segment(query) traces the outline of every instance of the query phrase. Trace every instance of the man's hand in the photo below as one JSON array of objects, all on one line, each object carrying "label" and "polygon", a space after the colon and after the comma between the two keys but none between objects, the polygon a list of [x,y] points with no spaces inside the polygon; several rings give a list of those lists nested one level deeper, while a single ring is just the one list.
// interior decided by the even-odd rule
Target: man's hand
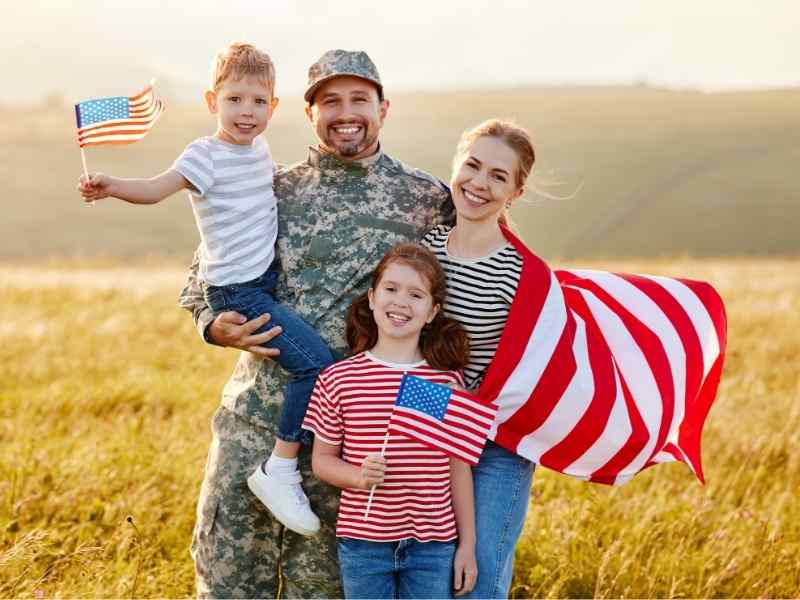
[{"label": "man's hand", "polygon": [[454,571],[454,582],[455,596],[461,596],[473,590],[477,580],[477,565],[474,545],[459,544],[455,554],[453,567]]},{"label": "man's hand", "polygon": [[359,477],[358,487],[367,490],[372,488],[373,486],[382,484],[385,477],[386,462],[385,458],[378,453],[373,453],[366,456],[361,466]]},{"label": "man's hand", "polygon": [[276,326],[262,333],[254,334],[254,332],[270,321],[270,314],[265,314],[249,321],[242,315],[236,312],[228,311],[219,314],[208,328],[208,336],[211,341],[218,345],[236,348],[250,352],[262,358],[271,358],[280,354],[279,349],[267,348],[261,346],[282,332],[281,326]]}]

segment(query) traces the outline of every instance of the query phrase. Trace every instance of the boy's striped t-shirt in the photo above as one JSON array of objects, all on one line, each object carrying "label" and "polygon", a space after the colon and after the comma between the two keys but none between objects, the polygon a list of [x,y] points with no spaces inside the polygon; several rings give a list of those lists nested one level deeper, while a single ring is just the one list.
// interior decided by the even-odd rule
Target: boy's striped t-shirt
[{"label": "boy's striped t-shirt", "polygon": [[208,284],[219,286],[250,281],[262,275],[276,257],[274,248],[277,235],[277,204],[273,189],[273,177],[274,165],[267,142],[260,136],[249,146],[232,144],[209,135],[190,143],[172,167],[194,187],[190,192],[191,203],[201,238],[199,272],[200,279]]},{"label": "boy's striped t-shirt", "polygon": [[[336,531],[336,536],[384,542],[413,538],[419,541],[449,541],[457,537],[450,487],[450,461],[447,455],[404,436],[394,434],[389,436],[385,452],[386,470],[384,483],[376,487],[368,518],[364,520],[370,490],[342,488]],[[360,468],[367,454],[380,453],[402,377],[405,372],[438,383],[463,383],[459,373],[437,371],[424,362],[404,365],[383,362],[366,351],[330,366],[319,375],[302,427],[311,430],[323,442],[341,446],[341,456],[343,460]]]},{"label": "boy's striped t-shirt", "polygon": [[463,259],[450,255],[446,249],[451,227],[440,225],[427,234],[421,242],[434,253],[445,271],[447,282],[447,295],[443,308],[444,314],[458,321],[467,331],[470,342],[470,360],[464,371],[464,378],[468,389],[478,388],[497,350],[519,282],[522,269],[522,258],[510,243],[489,255],[476,259]]}]

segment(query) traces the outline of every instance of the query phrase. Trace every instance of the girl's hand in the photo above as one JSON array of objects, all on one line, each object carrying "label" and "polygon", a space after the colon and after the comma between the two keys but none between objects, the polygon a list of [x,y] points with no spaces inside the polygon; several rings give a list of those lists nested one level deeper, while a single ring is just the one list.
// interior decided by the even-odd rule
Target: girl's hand
[{"label": "girl's hand", "polygon": [[373,486],[382,484],[385,477],[386,462],[385,458],[378,453],[374,453],[366,456],[361,466],[359,478],[358,487],[362,489],[369,489]]},{"label": "girl's hand", "polygon": [[454,584],[455,596],[460,596],[469,593],[475,586],[477,579],[477,566],[474,545],[459,544],[454,557]]},{"label": "girl's hand", "polygon": [[79,179],[78,190],[86,202],[91,202],[105,198],[111,195],[112,178],[101,173],[91,174],[88,181],[85,175],[81,175]]}]

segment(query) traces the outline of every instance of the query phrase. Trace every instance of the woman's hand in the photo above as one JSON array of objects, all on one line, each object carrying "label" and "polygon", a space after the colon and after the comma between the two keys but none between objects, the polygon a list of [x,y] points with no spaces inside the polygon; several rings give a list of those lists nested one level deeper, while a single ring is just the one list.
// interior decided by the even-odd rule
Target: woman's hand
[{"label": "woman's hand", "polygon": [[262,315],[249,321],[242,315],[232,311],[227,311],[219,314],[208,328],[208,339],[217,345],[238,348],[252,353],[262,358],[271,358],[280,354],[279,349],[267,348],[262,345],[282,333],[282,328],[278,326],[272,328],[262,333],[254,334],[254,332],[267,323],[270,318],[269,314]]},{"label": "woman's hand", "polygon": [[366,456],[361,466],[358,485],[359,489],[370,489],[374,486],[382,484],[385,478],[386,459],[378,453],[373,453]]},{"label": "woman's hand", "polygon": [[454,588],[456,597],[469,593],[475,586],[477,579],[477,565],[474,544],[459,544],[454,557]]}]

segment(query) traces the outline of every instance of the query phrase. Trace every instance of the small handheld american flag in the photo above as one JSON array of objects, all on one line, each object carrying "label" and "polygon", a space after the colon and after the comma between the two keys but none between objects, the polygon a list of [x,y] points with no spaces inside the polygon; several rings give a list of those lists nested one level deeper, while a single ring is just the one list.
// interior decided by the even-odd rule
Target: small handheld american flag
[{"label": "small handheld american flag", "polygon": [[405,374],[402,380],[393,412],[389,422],[388,431],[406,436],[468,463],[474,466],[478,463],[498,408],[481,402],[469,393],[411,375]]},{"label": "small handheld american flag", "polygon": [[127,144],[137,141],[146,135],[163,112],[165,107],[163,101],[156,98],[151,84],[138,94],[128,97],[108,97],[89,100],[75,104],[78,143],[81,148],[93,145],[116,144]]},{"label": "small handheld american flag", "polygon": [[[477,465],[489,434],[497,409],[496,404],[486,404],[479,401],[472,394],[405,373],[402,378],[385,436],[381,455],[383,455],[390,433],[397,433],[464,461],[473,466]],[[368,518],[375,487],[371,489],[363,520]]]}]

